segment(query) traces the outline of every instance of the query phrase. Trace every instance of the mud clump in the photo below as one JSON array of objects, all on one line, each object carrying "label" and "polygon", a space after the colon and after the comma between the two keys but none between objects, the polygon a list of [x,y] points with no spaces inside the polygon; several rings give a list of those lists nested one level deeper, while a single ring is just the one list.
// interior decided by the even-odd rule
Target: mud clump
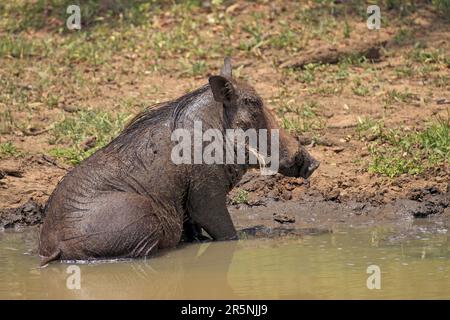
[{"label": "mud clump", "polygon": [[413,189],[409,195],[409,199],[414,201],[412,205],[407,207],[408,213],[416,218],[423,218],[432,215],[439,214],[443,214],[446,208],[450,207],[450,189],[448,186],[446,194],[442,192],[434,186],[430,186],[422,189]]},{"label": "mud clump", "polygon": [[408,213],[416,218],[424,218],[430,215],[435,214],[442,214],[444,211],[445,207],[441,206],[431,203],[424,203],[413,207],[413,208],[409,209]]},{"label": "mud clump", "polygon": [[340,190],[336,189],[331,191],[325,195],[324,196],[325,200],[328,201],[340,202]]},{"label": "mud clump", "polygon": [[38,203],[32,199],[30,199],[24,204],[16,208],[4,209],[0,211],[0,229],[2,228],[6,229],[11,228],[36,225],[42,223],[44,210],[44,206]]},{"label": "mud clump", "polygon": [[244,202],[244,206],[240,205],[240,208],[259,206],[266,206],[275,201],[286,201],[299,199],[297,195],[303,192],[307,188],[308,182],[302,178],[285,177],[281,175],[268,176],[260,175],[259,172],[251,171],[245,174],[234,190],[232,190],[228,196],[227,204],[232,205],[233,204],[232,200],[240,189],[249,192],[248,199]]},{"label": "mud clump", "polygon": [[273,216],[275,221],[282,224],[289,223],[293,223],[296,221],[294,216],[285,214],[274,213]]},{"label": "mud clump", "polygon": [[445,194],[440,192],[437,188],[432,186],[422,189],[416,189],[411,191],[409,198],[410,199],[415,201],[415,205],[407,209],[408,213],[417,218],[424,218],[430,215],[443,214],[446,208],[450,207],[450,189]]},{"label": "mud clump", "polygon": [[332,231],[328,229],[312,228],[298,228],[276,227],[269,227],[261,225],[254,226],[238,230],[238,235],[240,239],[265,238],[274,238],[291,237],[300,238],[305,235],[322,234],[329,233]]}]

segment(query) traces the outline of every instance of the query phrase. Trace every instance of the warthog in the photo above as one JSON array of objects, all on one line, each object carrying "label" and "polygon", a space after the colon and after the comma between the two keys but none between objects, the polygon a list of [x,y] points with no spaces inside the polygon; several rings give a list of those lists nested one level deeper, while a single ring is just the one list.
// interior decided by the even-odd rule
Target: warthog
[{"label": "warthog", "polygon": [[[136,116],[120,134],[106,146],[100,149],[68,173],[59,183],[49,199],[45,209],[45,219],[41,230],[39,251],[43,265],[53,260],[80,260],[105,258],[127,258],[146,257],[159,249],[173,247],[179,243],[183,233],[190,239],[201,238],[202,228],[215,240],[232,240],[238,238],[226,206],[226,195],[239,181],[251,164],[175,164],[171,159],[171,152],[175,145],[170,136],[177,128],[192,130],[195,121],[202,121],[204,131],[209,128],[219,129],[222,133],[227,129],[266,129],[269,133],[277,128],[274,116],[265,107],[261,98],[251,86],[232,78],[231,62],[227,57],[221,75],[209,77],[209,83],[177,99],[147,110]],[[279,171],[282,175],[308,178],[319,165],[299,144],[295,138],[279,130]]]}]

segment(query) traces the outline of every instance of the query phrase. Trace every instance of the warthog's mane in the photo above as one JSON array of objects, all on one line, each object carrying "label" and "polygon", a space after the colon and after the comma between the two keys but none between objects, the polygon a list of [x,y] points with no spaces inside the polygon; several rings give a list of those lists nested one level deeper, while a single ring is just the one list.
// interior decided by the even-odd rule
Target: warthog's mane
[{"label": "warthog's mane", "polygon": [[195,106],[195,100],[205,93],[211,87],[207,84],[176,99],[150,106],[136,116],[128,123],[123,132],[124,133],[134,131],[146,128],[154,124],[166,120],[169,116],[172,130],[178,127],[178,126],[182,121],[183,117],[188,113],[196,112]]},{"label": "warthog's mane", "polygon": [[118,152],[129,150],[129,148],[135,148],[137,144],[141,148],[149,147],[152,143],[151,138],[154,132],[163,129],[161,126],[169,125],[171,131],[179,127],[183,127],[184,119],[189,116],[197,117],[199,112],[198,101],[202,101],[205,94],[210,88],[209,83],[174,100],[164,102],[150,106],[135,116],[125,127],[120,134],[107,145],[103,149],[107,152],[114,150]]}]

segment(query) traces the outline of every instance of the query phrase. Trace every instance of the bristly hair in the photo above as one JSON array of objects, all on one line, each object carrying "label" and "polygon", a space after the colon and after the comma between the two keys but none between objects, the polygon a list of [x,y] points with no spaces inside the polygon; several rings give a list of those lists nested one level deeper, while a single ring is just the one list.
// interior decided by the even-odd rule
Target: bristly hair
[{"label": "bristly hair", "polygon": [[107,144],[103,149],[106,150],[117,150],[115,151],[125,150],[143,137],[142,134],[145,134],[153,129],[160,123],[169,121],[172,131],[181,126],[182,126],[185,115],[194,113],[196,112],[195,108],[190,108],[190,106],[195,104],[195,100],[209,89],[209,83],[177,99],[170,101],[157,104],[147,108],[145,110],[138,114],[129,122],[118,136]]},{"label": "bristly hair", "polygon": [[184,114],[189,111],[189,107],[197,97],[205,92],[209,89],[209,84],[207,84],[177,99],[157,104],[147,108],[132,119],[126,126],[123,131],[124,133],[136,130],[140,128],[146,127],[151,124],[154,120],[158,120],[165,116],[170,116],[172,120],[171,122],[172,130],[176,129]]}]

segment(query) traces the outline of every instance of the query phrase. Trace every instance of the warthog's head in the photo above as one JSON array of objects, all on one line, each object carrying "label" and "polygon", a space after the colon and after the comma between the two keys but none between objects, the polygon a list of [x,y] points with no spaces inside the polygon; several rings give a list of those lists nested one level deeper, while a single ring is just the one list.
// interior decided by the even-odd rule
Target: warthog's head
[{"label": "warthog's head", "polygon": [[279,151],[279,172],[285,176],[300,177],[307,178],[318,168],[320,163],[311,156],[298,142],[296,138],[286,133],[283,129],[279,129],[276,123],[275,117],[271,111],[265,107],[261,98],[257,93],[254,88],[244,82],[233,79],[231,63],[230,58],[226,58],[220,75],[210,77],[209,82],[215,101],[223,104],[224,112],[225,124],[227,128],[247,130],[250,129],[267,129],[267,141],[270,142],[272,130],[279,130],[279,150],[268,150],[269,153]]}]

